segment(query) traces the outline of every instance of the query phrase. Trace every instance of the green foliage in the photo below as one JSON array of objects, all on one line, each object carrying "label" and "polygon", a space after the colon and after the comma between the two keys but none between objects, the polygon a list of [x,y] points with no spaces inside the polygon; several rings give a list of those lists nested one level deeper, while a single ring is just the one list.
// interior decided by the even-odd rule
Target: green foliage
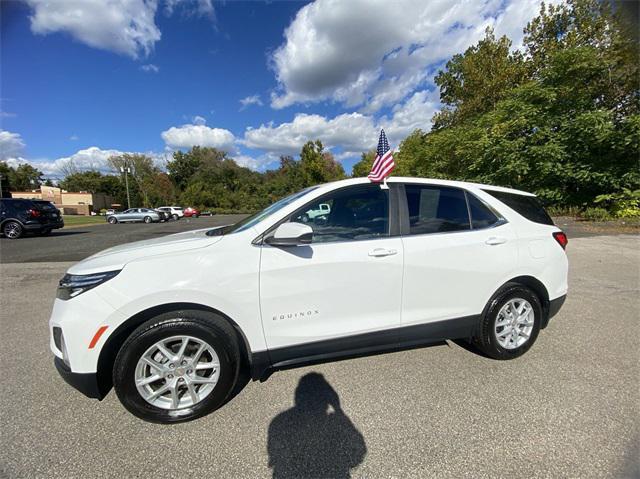
[{"label": "green foliage", "polygon": [[607,208],[616,218],[635,218],[640,217],[640,189],[632,191],[632,190],[626,188],[621,191],[622,192],[600,195],[595,198],[594,203],[599,204]]},{"label": "green foliage", "polygon": [[492,29],[488,28],[483,39],[476,45],[470,47],[462,54],[457,54],[447,62],[445,70],[439,72],[435,79],[435,83],[440,89],[440,99],[446,107],[434,117],[434,130],[462,123],[467,119],[490,110],[503,98],[508,90],[520,84],[526,77],[526,67],[522,54],[517,51],[510,53],[511,41],[506,36],[496,39]]},{"label": "green foliage", "polygon": [[612,218],[609,213],[605,208],[597,207],[590,207],[585,209],[581,216],[585,219],[591,221],[606,221]]},{"label": "green foliage", "polygon": [[[608,3],[595,0],[571,0],[565,5],[544,7],[525,29],[525,56],[508,53],[510,42],[504,37],[496,40],[491,31],[477,45],[454,57],[436,79],[446,109],[434,117],[434,129],[428,133],[416,131],[402,142],[397,156],[399,169],[403,174],[483,182],[535,191],[547,205],[560,204],[566,207],[591,204],[599,195],[616,195],[640,189],[640,110],[638,64],[638,46],[628,34],[620,18],[612,14]],[[633,215],[633,207],[615,207],[612,201],[602,205]]]},{"label": "green foliage", "polygon": [[2,175],[2,186],[3,190],[23,191],[29,191],[33,189],[36,189],[43,184],[43,173],[29,164],[22,164],[15,168],[11,167],[5,162],[0,162],[0,175]]}]

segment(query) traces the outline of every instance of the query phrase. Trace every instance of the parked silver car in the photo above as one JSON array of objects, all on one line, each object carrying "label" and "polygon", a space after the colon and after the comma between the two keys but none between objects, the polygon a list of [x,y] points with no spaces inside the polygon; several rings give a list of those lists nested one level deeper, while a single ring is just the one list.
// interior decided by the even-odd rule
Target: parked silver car
[{"label": "parked silver car", "polygon": [[158,222],[161,220],[159,213],[151,209],[145,208],[132,208],[123,212],[110,215],[107,216],[107,221],[111,224],[115,224],[119,222],[142,222],[147,223]]}]

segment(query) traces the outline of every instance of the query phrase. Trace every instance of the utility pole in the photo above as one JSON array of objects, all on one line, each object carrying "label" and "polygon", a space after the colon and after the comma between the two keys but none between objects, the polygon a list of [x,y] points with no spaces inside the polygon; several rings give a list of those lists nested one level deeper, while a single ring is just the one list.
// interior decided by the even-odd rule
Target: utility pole
[{"label": "utility pole", "polygon": [[128,177],[127,173],[131,173],[129,172],[131,171],[129,167],[120,167],[120,171],[124,173],[125,177],[125,181],[127,196],[127,201],[128,209],[132,208],[131,207],[130,202],[130,198],[128,182]]},{"label": "utility pole", "polygon": [[2,187],[2,179],[3,177],[1,173],[0,175],[0,197],[3,198],[4,198]]}]

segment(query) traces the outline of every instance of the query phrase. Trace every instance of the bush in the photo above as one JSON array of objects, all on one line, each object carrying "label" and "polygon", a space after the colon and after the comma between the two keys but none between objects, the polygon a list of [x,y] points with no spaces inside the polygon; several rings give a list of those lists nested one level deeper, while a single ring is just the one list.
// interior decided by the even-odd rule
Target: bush
[{"label": "bush", "polygon": [[582,214],[582,218],[591,221],[606,221],[612,218],[609,213],[605,208],[597,207],[590,207],[586,208]]},{"label": "bush", "polygon": [[640,217],[640,190],[632,190],[625,188],[622,192],[596,196],[594,203],[604,206],[610,211],[615,218],[631,218]]}]

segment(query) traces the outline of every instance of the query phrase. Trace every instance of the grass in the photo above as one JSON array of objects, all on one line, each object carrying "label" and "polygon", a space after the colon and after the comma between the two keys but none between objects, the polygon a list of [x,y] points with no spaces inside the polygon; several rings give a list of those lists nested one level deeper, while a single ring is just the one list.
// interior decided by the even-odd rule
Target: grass
[{"label": "grass", "polygon": [[78,226],[96,224],[102,224],[106,222],[105,216],[93,216],[71,215],[63,215],[65,226]]}]

